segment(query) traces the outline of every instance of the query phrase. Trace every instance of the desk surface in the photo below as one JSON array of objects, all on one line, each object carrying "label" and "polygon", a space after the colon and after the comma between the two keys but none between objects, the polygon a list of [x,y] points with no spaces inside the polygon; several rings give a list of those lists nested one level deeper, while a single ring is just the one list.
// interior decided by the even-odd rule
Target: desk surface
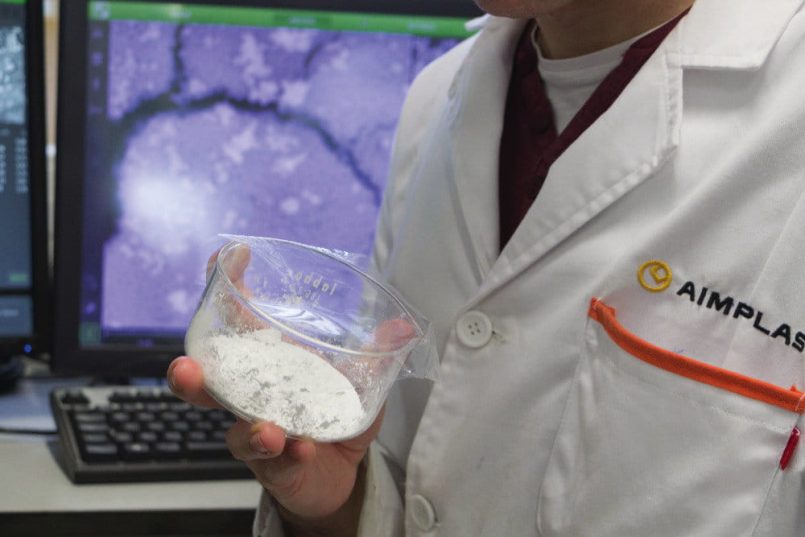
[{"label": "desk surface", "polygon": [[[259,500],[260,488],[256,481],[248,480],[121,484],[73,485],[59,465],[60,449],[56,436],[9,435],[0,433],[0,513],[113,512],[140,511],[227,510],[254,510]],[[38,380],[23,382],[14,394],[0,396],[0,426],[39,429],[55,429],[47,401],[47,395],[53,386],[67,384],[71,381]]]},{"label": "desk surface", "polygon": [[0,513],[16,512],[135,511],[227,509],[254,509],[258,502],[260,490],[256,481],[245,480],[227,481],[82,485],[73,485],[62,470],[57,461],[59,450],[57,441],[7,439],[0,436],[0,484]]}]

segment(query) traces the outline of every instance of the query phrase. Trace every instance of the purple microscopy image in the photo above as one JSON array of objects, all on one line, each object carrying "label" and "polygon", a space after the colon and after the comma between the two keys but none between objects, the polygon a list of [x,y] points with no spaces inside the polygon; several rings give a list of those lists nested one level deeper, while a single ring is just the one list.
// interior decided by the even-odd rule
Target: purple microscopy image
[{"label": "purple microscopy image", "polygon": [[231,98],[247,100],[258,105],[277,104],[286,84],[292,81],[305,80],[308,75],[307,63],[309,55],[317,49],[319,41],[333,38],[333,34],[308,29],[270,29],[210,26],[187,26],[180,36],[184,45],[179,53],[186,73],[182,85],[182,93],[185,98],[198,98],[224,91]]},{"label": "purple microscopy image", "polygon": [[407,90],[416,74],[428,63],[456,44],[456,40],[402,35],[294,29],[114,22],[109,25],[107,120],[116,133],[105,152],[118,154],[109,165],[116,195],[115,231],[102,243],[100,320],[105,331],[182,332],[187,326],[203,288],[206,259],[222,242],[221,233],[277,237],[360,254],[369,253],[385,180],[396,123]]},{"label": "purple microscopy image", "polygon": [[109,58],[113,60],[109,62],[109,91],[108,114],[111,119],[119,119],[132,110],[141,99],[159,95],[169,90],[174,76],[172,58],[170,52],[175,39],[176,25],[156,22],[139,22],[117,21],[109,35]]}]

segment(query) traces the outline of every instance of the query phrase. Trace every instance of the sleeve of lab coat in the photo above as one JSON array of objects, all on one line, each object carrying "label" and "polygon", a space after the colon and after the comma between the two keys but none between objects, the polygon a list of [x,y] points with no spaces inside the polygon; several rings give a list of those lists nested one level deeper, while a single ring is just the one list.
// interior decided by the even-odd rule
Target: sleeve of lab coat
[{"label": "sleeve of lab coat", "polygon": [[253,525],[253,537],[285,537],[284,529],[273,499],[263,490],[256,515]]},{"label": "sleeve of lab coat", "polygon": [[[398,537],[403,535],[403,503],[392,475],[378,446],[373,444],[369,449],[364,501],[361,514],[358,537]],[[253,526],[253,537],[285,537],[282,523],[272,498],[264,491],[262,495]]]},{"label": "sleeve of lab coat", "polygon": [[404,535],[404,506],[395,481],[377,443],[370,446],[368,461],[364,502],[361,514],[358,537],[396,537]]}]

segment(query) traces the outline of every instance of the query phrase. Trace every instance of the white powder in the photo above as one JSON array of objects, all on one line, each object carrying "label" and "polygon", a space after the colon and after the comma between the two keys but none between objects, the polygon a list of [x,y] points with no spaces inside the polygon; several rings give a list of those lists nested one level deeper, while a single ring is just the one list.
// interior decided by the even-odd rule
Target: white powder
[{"label": "white powder", "polygon": [[278,330],[265,329],[242,334],[216,334],[205,342],[204,356],[200,357],[204,367],[207,386],[217,399],[235,413],[253,421],[262,420],[276,423],[292,436],[307,437],[321,441],[335,441],[355,436],[363,430],[367,417],[358,395],[349,380],[320,356],[299,346],[283,341]]}]

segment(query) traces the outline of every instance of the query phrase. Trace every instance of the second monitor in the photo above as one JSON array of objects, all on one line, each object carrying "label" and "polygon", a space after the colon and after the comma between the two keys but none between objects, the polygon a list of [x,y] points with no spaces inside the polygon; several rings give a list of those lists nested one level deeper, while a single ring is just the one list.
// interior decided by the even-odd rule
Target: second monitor
[{"label": "second monitor", "polygon": [[49,320],[49,271],[47,249],[47,225],[45,191],[44,118],[42,36],[42,2],[33,0],[0,0],[0,385],[6,377],[18,372],[19,367],[11,368],[7,359],[24,354],[39,356],[48,352]]},{"label": "second monitor", "polygon": [[219,233],[271,236],[359,253],[369,253],[383,191],[394,132],[406,91],[419,70],[468,35],[463,23],[476,12],[471,2],[444,2],[412,14],[410,8],[434,3],[376,2],[339,2],[337,8],[321,9],[325,2],[190,2],[183,4],[160,2],[71,1],[62,3],[57,214],[57,326],[54,365],[57,370],[106,375],[162,375],[169,360],[182,350],[183,335],[203,287],[205,260],[220,243]]}]

